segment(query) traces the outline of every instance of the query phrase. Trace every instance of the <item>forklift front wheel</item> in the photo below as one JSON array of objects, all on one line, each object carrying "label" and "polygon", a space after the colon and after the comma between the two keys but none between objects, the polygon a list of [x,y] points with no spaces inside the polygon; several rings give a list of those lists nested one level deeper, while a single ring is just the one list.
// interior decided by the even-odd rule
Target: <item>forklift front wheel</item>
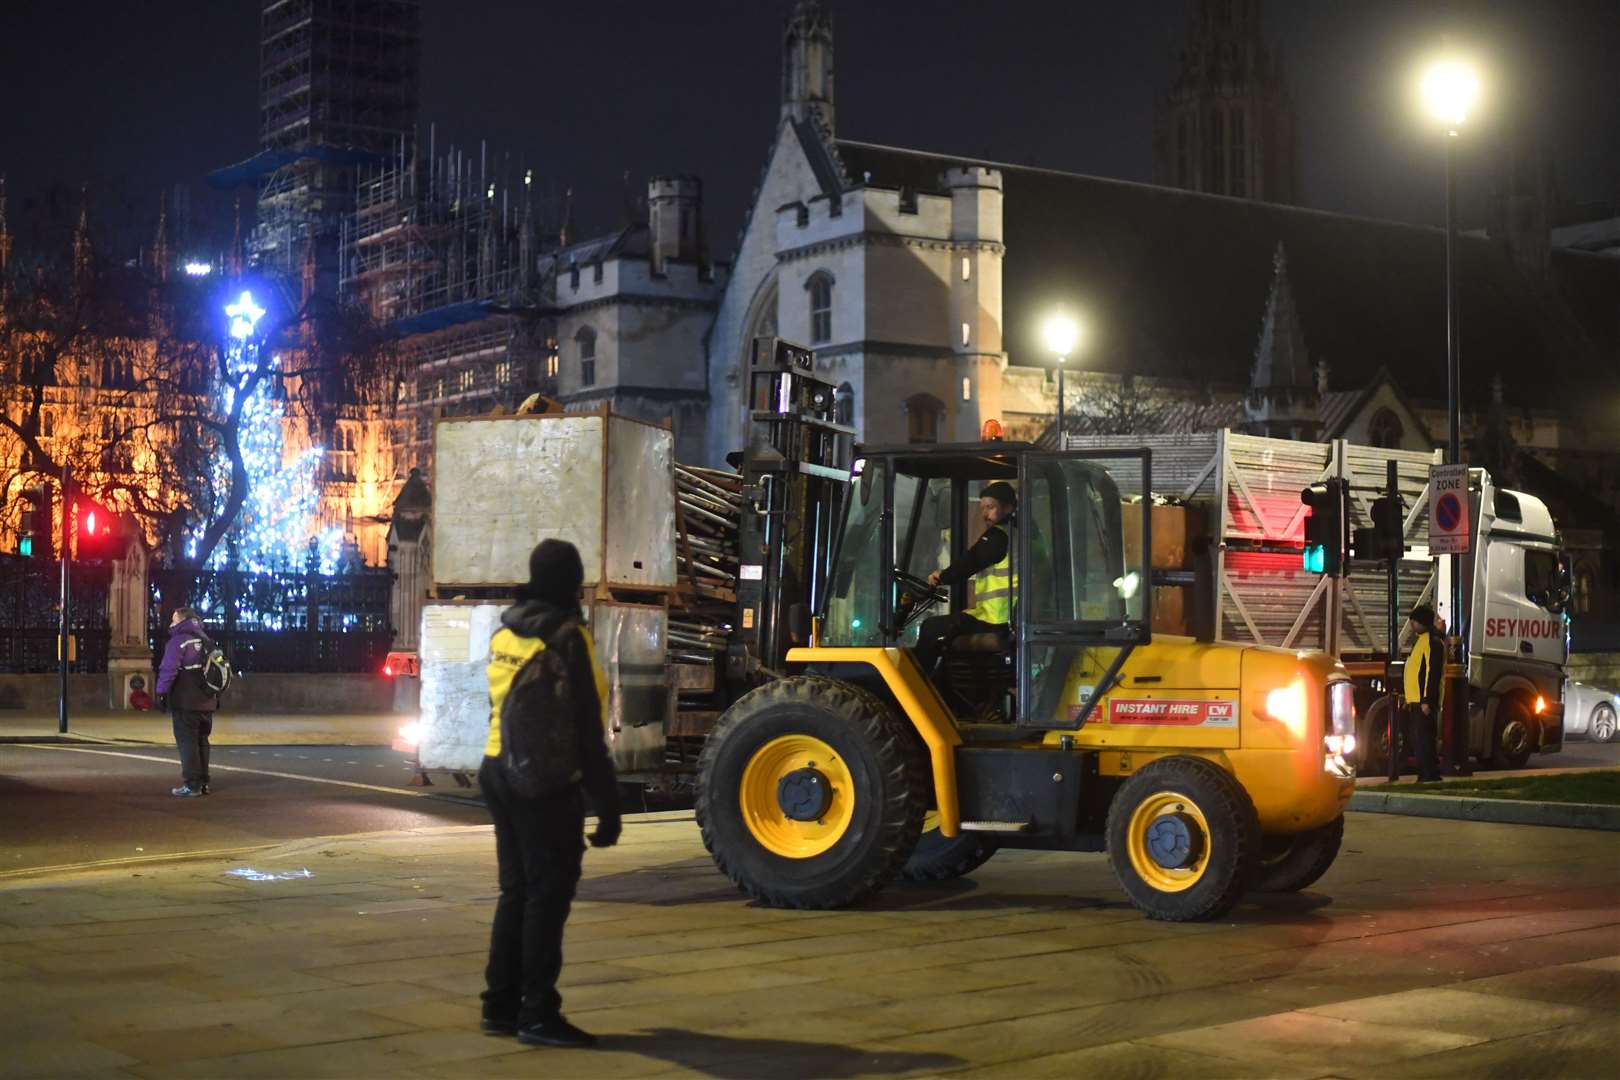
[{"label": "forklift front wheel", "polygon": [[833,908],[855,903],[893,879],[915,847],[932,787],[920,742],[882,700],[850,684],[819,677],[792,676],[775,680],[750,692],[729,708],[709,735],[700,759],[696,814],[703,841],[719,867],[744,893],[772,907]]},{"label": "forklift front wheel", "polygon": [[1245,791],[1229,774],[1205,760],[1182,757],[1157,760],[1125,782],[1110,804],[1107,828],[1109,855],[1114,872],[1135,906],[1151,918],[1166,921],[1197,921],[1218,917],[1231,909],[1251,884],[1261,842],[1255,813]]}]

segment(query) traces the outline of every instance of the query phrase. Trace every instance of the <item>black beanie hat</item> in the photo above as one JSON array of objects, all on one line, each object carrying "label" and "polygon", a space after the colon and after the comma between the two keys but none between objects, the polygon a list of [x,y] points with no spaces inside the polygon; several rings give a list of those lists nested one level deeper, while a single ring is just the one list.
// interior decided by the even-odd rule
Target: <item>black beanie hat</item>
[{"label": "black beanie hat", "polygon": [[1016,491],[1009,482],[997,480],[986,485],[981,489],[980,498],[987,497],[994,498],[1005,506],[1016,507],[1017,501]]},{"label": "black beanie hat", "polygon": [[548,537],[533,549],[529,558],[530,581],[519,592],[520,598],[538,600],[562,607],[577,606],[579,593],[584,577],[583,565],[577,549],[571,542]]},{"label": "black beanie hat", "polygon": [[1434,630],[1436,614],[1433,608],[1426,604],[1421,604],[1413,608],[1409,616],[1409,620],[1430,631]]}]

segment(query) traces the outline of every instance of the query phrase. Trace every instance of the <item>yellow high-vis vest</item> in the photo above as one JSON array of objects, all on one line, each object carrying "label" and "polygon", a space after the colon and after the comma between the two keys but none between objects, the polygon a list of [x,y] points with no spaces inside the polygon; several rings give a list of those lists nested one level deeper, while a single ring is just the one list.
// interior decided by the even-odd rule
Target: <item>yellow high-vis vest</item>
[{"label": "yellow high-vis vest", "polygon": [[[486,757],[498,757],[501,751],[500,730],[500,712],[506,696],[519,670],[533,657],[546,648],[543,639],[522,636],[504,627],[492,637],[487,672],[491,703],[490,721],[485,753]],[[600,703],[604,732],[607,727],[609,686],[595,654],[591,633],[581,624],[578,629],[585,643]]]},{"label": "yellow high-vis vest", "polygon": [[1001,528],[1008,538],[1007,552],[1003,559],[978,575],[975,580],[975,604],[965,613],[989,624],[1008,625],[1011,621],[1013,592],[1017,589],[1018,578],[1013,569],[1012,560],[1016,541],[1013,529],[997,525],[990,528]]},{"label": "yellow high-vis vest", "polygon": [[1427,700],[1426,689],[1438,675],[1433,669],[1434,661],[1431,645],[1431,634],[1423,631],[1416,640],[1404,668],[1404,686],[1406,703],[1414,705],[1424,704]]}]

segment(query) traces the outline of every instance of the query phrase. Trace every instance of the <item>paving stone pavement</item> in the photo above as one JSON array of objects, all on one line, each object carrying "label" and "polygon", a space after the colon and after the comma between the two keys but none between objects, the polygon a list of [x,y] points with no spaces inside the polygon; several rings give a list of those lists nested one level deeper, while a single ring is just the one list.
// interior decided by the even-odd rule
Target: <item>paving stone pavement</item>
[{"label": "paving stone pavement", "polygon": [[[1222,922],[1184,926],[1149,922],[1125,903],[1102,857],[1002,851],[968,881],[892,888],[855,911],[790,913],[749,906],[714,869],[686,815],[654,815],[630,822],[617,849],[590,852],[568,939],[563,986],[569,1017],[603,1037],[598,1051],[535,1050],[477,1033],[477,1000],[494,892],[493,844],[487,826],[302,841],[245,858],[127,868],[0,884],[0,1077],[711,1077],[720,1078],[958,1076],[1065,1077],[1613,1077],[1620,1057],[1620,858],[1608,833],[1352,814],[1341,859],[1311,892],[1248,902]],[[227,874],[242,867],[310,875],[260,882]]]}]

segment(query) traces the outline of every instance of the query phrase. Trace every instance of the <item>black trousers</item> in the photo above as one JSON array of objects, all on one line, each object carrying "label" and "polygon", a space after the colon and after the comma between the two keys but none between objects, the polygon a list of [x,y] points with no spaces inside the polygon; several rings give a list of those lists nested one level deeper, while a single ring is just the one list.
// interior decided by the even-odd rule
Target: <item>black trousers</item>
[{"label": "black trousers", "polygon": [[183,783],[196,787],[209,782],[210,738],[213,720],[213,712],[174,708],[172,712],[173,730],[180,759]]},{"label": "black trousers", "polygon": [[1438,766],[1436,746],[1437,728],[1437,718],[1432,712],[1425,716],[1420,704],[1407,704],[1406,709],[1406,726],[1407,740],[1415,756],[1420,780],[1432,780],[1442,778]]},{"label": "black trousers", "polygon": [[500,893],[494,917],[483,999],[485,1016],[525,1025],[560,1017],[561,998],[555,986],[561,970],[564,928],[581,874],[584,846],[584,803],[578,788],[559,796],[529,800],[513,794],[492,759],[486,758],[478,777],[494,824]]},{"label": "black trousers", "polygon": [[955,614],[932,616],[924,620],[919,629],[918,643],[914,652],[925,674],[932,675],[937,662],[953,638],[964,635],[998,631],[1004,628],[1002,624],[992,624],[979,619],[965,612]]}]

